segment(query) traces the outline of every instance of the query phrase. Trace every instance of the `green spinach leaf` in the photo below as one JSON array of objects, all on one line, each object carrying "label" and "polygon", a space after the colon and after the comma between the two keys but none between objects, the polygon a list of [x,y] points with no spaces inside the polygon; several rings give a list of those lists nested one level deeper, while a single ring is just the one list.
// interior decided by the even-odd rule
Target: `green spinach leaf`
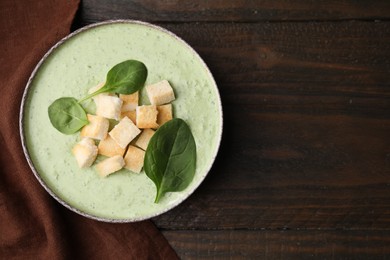
[{"label": "green spinach leaf", "polygon": [[[48,110],[51,123],[57,130],[65,134],[72,134],[76,132],[88,123],[86,113],[80,103],[88,99],[101,93],[109,93],[130,94],[135,92],[142,88],[146,80],[147,74],[147,68],[142,62],[135,60],[127,60],[116,65],[108,72],[105,85],[102,88],[78,101],[74,98],[68,97],[58,99],[50,105]],[[93,111],[95,108],[89,104],[84,104],[87,111]]]},{"label": "green spinach leaf", "polygon": [[147,69],[144,63],[136,60],[127,60],[120,63],[111,68],[107,75],[105,85],[101,88],[95,92],[83,98],[78,102],[81,102],[101,93],[110,93],[127,94],[131,94],[137,91],[142,88],[146,80],[147,76]]},{"label": "green spinach leaf", "polygon": [[49,106],[48,110],[49,118],[52,124],[56,129],[62,133],[67,134],[73,134],[83,127],[89,123],[85,112],[81,105],[80,105],[75,98],[69,97],[64,97],[56,100]]},{"label": "green spinach leaf", "polygon": [[157,190],[155,201],[156,204],[166,192],[182,191],[190,184],[195,174],[196,158],[196,145],[192,134],[187,124],[181,119],[175,118],[162,125],[154,134],[149,143],[146,152],[144,162],[144,169],[147,176],[155,183]]}]

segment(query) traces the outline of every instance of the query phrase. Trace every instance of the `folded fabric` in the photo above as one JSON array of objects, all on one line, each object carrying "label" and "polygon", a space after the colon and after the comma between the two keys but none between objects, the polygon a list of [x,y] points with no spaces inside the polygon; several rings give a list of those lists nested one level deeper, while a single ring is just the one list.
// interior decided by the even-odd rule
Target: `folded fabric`
[{"label": "folded fabric", "polygon": [[79,4],[79,0],[66,0],[23,1],[1,0],[0,5],[0,84],[1,97],[0,108],[1,113],[0,122],[0,259],[12,259],[16,258],[25,259],[177,259],[176,254],[162,235],[150,221],[126,224],[118,224],[104,223],[85,218],[64,208],[48,195],[35,178],[24,157],[18,130],[19,112],[22,94],[28,79],[34,67],[46,51],[61,38],[68,34],[74,17]]}]

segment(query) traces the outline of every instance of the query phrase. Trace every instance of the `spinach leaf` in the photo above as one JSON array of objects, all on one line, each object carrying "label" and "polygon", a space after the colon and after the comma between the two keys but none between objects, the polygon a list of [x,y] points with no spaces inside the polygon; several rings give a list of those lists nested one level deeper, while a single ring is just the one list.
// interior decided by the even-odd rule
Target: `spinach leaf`
[{"label": "spinach leaf", "polygon": [[175,118],[162,125],[155,133],[149,143],[146,152],[144,162],[144,169],[147,176],[155,183],[157,190],[155,201],[156,204],[166,192],[182,191],[190,184],[195,174],[196,158],[196,145],[192,134],[187,124],[181,119]]},{"label": "spinach leaf", "polygon": [[142,62],[134,60],[128,60],[123,62],[116,65],[108,72],[105,86],[109,92],[113,92],[121,94],[131,94],[139,90],[144,84],[146,80],[147,76],[147,68]]},{"label": "spinach leaf", "polygon": [[67,134],[73,134],[83,127],[89,123],[86,114],[84,110],[75,98],[69,97],[64,97],[58,99],[51,104],[48,109],[49,118],[52,124],[56,129],[62,133]]},{"label": "spinach leaf", "polygon": [[[84,110],[80,103],[88,99],[101,93],[109,93],[130,94],[135,92],[142,88],[146,80],[147,74],[147,68],[142,62],[135,60],[127,60],[120,63],[111,68],[107,75],[106,83],[102,88],[78,101],[74,98],[68,97],[58,99],[50,105],[48,110],[51,123],[57,130],[65,134],[72,134],[76,132],[85,125],[89,123]],[[89,104],[84,104],[88,112],[94,110],[94,107]]]},{"label": "spinach leaf", "polygon": [[120,63],[111,68],[107,75],[105,85],[101,88],[95,92],[83,98],[78,102],[83,102],[83,101],[101,93],[112,93],[127,94],[131,94],[141,89],[145,82],[147,77],[147,69],[144,63],[136,60],[127,60]]}]

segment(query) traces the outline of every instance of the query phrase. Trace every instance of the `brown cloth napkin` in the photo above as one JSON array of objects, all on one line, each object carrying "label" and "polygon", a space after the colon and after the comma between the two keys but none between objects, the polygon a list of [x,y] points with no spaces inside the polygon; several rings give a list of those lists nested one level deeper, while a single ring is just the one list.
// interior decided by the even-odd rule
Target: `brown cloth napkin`
[{"label": "brown cloth napkin", "polygon": [[68,33],[79,3],[79,0],[47,0],[41,1],[1,0],[0,5],[0,139],[0,259],[157,259],[174,259],[178,257],[162,235],[150,221],[127,224],[117,224],[103,223],[85,218],[67,210],[51,198],[39,184],[32,173],[24,157],[18,130],[19,111],[22,94],[28,79],[34,67],[42,56],[51,46]]}]

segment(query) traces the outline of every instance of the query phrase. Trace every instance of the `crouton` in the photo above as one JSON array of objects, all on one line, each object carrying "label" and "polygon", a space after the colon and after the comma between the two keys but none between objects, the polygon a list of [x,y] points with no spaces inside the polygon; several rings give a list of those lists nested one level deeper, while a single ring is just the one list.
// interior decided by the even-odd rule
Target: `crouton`
[{"label": "crouton", "polygon": [[122,169],[125,164],[124,160],[121,155],[117,155],[106,159],[102,161],[96,165],[96,168],[98,172],[101,177],[105,177],[112,173]]},{"label": "crouton", "polygon": [[116,155],[124,156],[125,149],[119,146],[114,139],[112,139],[110,135],[107,135],[107,137],[105,139],[101,140],[98,146],[98,154],[100,154],[108,157],[112,157]]},{"label": "crouton", "polygon": [[124,117],[109,133],[109,134],[121,148],[125,149],[128,144],[141,132],[135,125],[128,117]]},{"label": "crouton", "polygon": [[103,117],[87,114],[87,119],[88,117],[89,124],[83,127],[80,134],[81,137],[89,137],[95,139],[100,140],[104,139],[107,135],[108,130],[109,126],[109,120]]},{"label": "crouton", "polygon": [[123,112],[131,111],[135,111],[137,106],[138,106],[138,100],[139,98],[138,91],[134,93],[129,95],[120,94],[119,96],[120,98],[123,102],[121,110]]},{"label": "crouton", "polygon": [[156,106],[154,105],[149,105],[147,106],[138,106],[136,109],[136,123],[138,128],[158,128],[157,120],[157,116],[158,112]]},{"label": "crouton", "polygon": [[175,100],[175,96],[173,90],[171,86],[167,80],[163,80],[163,81],[150,85],[146,86],[146,91],[150,101],[152,105],[160,105],[168,103],[174,100]]},{"label": "crouton", "polygon": [[111,119],[120,120],[121,108],[123,101],[119,98],[116,96],[98,96],[100,97],[95,99],[96,107],[96,115]]},{"label": "crouton", "polygon": [[135,125],[136,123],[136,111],[134,110],[135,111],[130,111],[122,112],[121,114],[121,118],[128,117]]},{"label": "crouton", "polygon": [[172,104],[166,104],[168,105],[157,106],[158,113],[157,118],[157,124],[160,126],[167,122],[168,121],[172,119]]},{"label": "crouton", "polygon": [[146,150],[149,142],[153,135],[154,135],[155,131],[151,129],[144,129],[135,143],[135,145],[139,147],[144,150]]},{"label": "crouton", "polygon": [[84,138],[73,147],[72,152],[75,157],[78,164],[80,168],[90,167],[95,160],[98,153],[98,149],[96,146],[94,141],[90,138],[86,137],[87,138]]},{"label": "crouton", "polygon": [[145,152],[142,150],[134,146],[131,145],[129,146],[124,159],[125,163],[125,168],[130,170],[131,171],[136,173],[140,173],[142,169],[144,160]]}]

